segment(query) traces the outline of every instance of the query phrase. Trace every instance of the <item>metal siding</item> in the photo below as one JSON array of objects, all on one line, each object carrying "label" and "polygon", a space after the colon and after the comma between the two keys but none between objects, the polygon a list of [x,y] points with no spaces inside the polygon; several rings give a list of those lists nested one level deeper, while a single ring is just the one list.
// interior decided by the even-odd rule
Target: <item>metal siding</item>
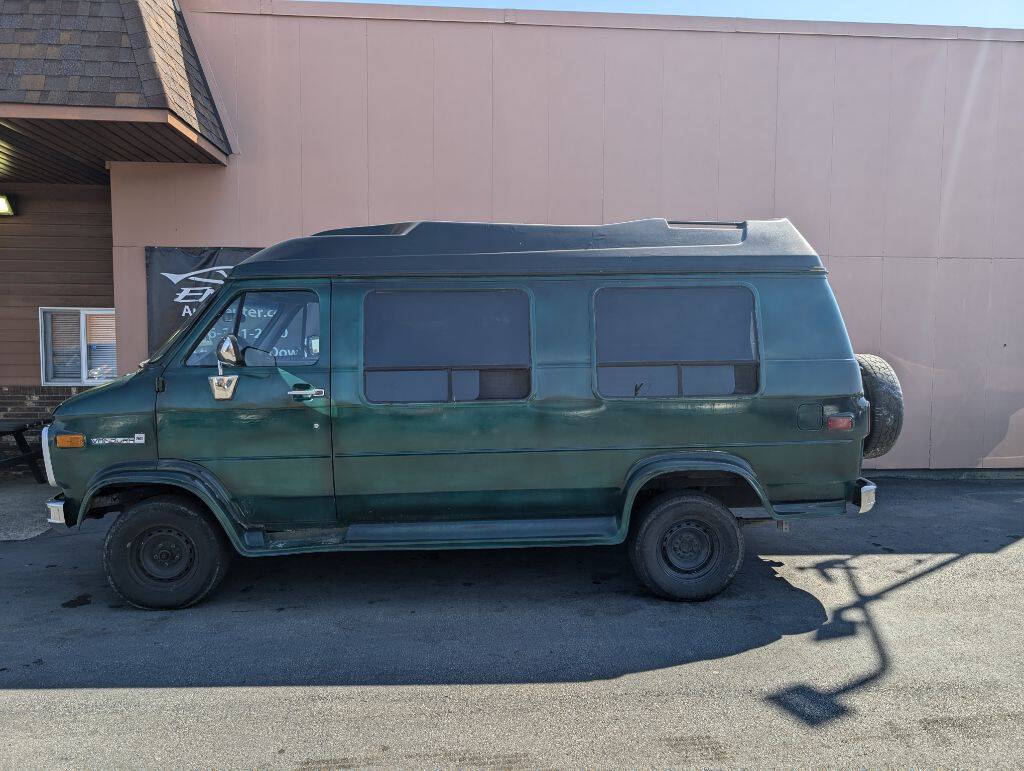
[{"label": "metal siding", "polygon": [[72,307],[113,307],[111,216],[109,188],[105,186],[65,185],[7,185],[1,191],[13,198],[15,216],[0,218],[0,322],[3,353],[0,357],[0,385],[38,385],[40,380],[38,309],[45,306]]},{"label": "metal siding", "polygon": [[[131,328],[143,327],[141,252],[145,243],[250,245],[347,225],[483,214],[489,198],[495,221],[600,222],[632,213],[635,202],[646,202],[644,215],[697,219],[786,215],[801,223],[828,265],[856,350],[887,355],[903,380],[908,406],[907,432],[882,465],[1024,465],[1024,426],[1015,418],[1024,403],[1017,294],[1024,262],[1016,245],[1018,212],[1024,200],[1024,98],[1012,73],[1024,65],[1022,33],[924,27],[518,12],[512,25],[501,12],[447,9],[412,10],[320,3],[288,7],[303,16],[297,51],[287,51],[292,21],[266,3],[259,14],[212,0],[189,13],[196,44],[209,53],[212,79],[229,91],[241,151],[214,177],[191,168],[168,185],[168,167],[115,163],[112,178],[123,279],[119,305],[132,315]],[[287,73],[302,99],[281,99],[282,80],[264,78],[265,64],[284,50],[299,65]],[[299,148],[272,141],[265,126],[272,121],[301,125]],[[962,271],[970,298],[991,297],[989,310],[948,302]],[[452,65],[463,57],[490,70],[490,116],[480,115],[487,98],[485,71],[461,74]],[[965,339],[986,353],[966,357],[949,337],[968,312]],[[122,335],[124,366],[145,356],[144,340]],[[936,260],[995,257],[989,266],[941,265]],[[333,30],[337,28],[338,66],[323,66]],[[457,38],[471,41],[472,51],[435,50]],[[652,80],[661,70],[660,100],[652,97]],[[629,115],[631,92],[637,94],[635,121]],[[469,93],[446,94],[464,80]],[[457,149],[462,135],[470,141],[464,156]]]}]

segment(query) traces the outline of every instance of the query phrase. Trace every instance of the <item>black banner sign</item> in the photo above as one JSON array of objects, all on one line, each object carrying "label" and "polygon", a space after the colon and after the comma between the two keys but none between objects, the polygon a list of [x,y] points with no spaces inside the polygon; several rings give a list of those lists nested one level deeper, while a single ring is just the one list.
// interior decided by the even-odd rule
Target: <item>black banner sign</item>
[{"label": "black banner sign", "polygon": [[146,263],[149,352],[153,352],[177,329],[190,319],[200,305],[221,286],[233,267],[259,249],[255,248],[214,247],[195,248],[146,246]]}]

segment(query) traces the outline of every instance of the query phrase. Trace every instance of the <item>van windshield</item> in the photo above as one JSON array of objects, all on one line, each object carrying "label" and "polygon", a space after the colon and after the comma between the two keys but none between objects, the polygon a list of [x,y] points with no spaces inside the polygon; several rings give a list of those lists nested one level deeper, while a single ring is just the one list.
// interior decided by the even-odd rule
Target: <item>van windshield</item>
[{"label": "van windshield", "polygon": [[162,358],[167,352],[188,330],[192,329],[204,314],[206,310],[223,289],[223,286],[211,294],[196,307],[191,316],[168,337],[153,353],[149,358],[140,362],[139,367],[141,368],[150,363],[155,362]]}]

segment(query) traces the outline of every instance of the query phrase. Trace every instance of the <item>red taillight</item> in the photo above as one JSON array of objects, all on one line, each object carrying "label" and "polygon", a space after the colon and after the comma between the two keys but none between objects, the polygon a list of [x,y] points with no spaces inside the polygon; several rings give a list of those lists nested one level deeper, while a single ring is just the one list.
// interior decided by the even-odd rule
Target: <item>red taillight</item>
[{"label": "red taillight", "polygon": [[853,429],[854,425],[854,418],[849,415],[832,415],[827,418],[827,430],[832,431],[848,431]]}]

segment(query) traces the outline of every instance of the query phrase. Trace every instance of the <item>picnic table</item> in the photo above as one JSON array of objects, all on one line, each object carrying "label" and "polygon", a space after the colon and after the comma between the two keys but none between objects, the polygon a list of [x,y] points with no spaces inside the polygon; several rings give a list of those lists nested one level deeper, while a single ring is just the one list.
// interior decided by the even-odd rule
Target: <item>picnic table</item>
[{"label": "picnic table", "polygon": [[47,422],[40,420],[26,422],[22,420],[0,420],[0,438],[7,436],[13,436],[20,454],[0,459],[0,470],[14,467],[20,464],[28,465],[36,481],[41,484],[47,481],[45,474],[38,463],[42,458],[42,447],[32,450],[25,437],[25,432],[40,428]]}]

